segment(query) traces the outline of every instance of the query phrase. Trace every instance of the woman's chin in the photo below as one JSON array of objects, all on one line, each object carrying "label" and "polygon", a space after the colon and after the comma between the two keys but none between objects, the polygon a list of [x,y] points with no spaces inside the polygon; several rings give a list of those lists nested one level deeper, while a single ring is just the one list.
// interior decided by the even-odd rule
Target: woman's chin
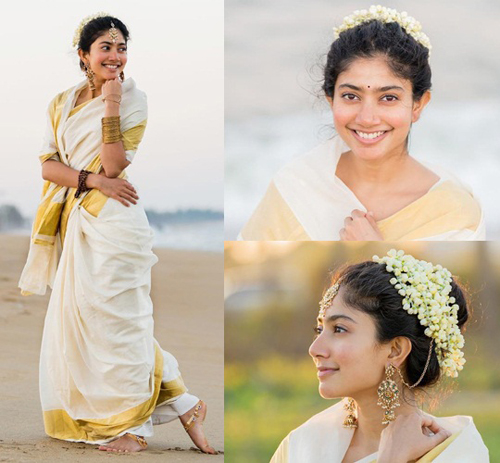
[{"label": "woman's chin", "polygon": [[322,398],[327,399],[334,399],[343,397],[345,396],[339,392],[336,388],[329,387],[324,384],[320,384],[319,387],[319,393]]}]

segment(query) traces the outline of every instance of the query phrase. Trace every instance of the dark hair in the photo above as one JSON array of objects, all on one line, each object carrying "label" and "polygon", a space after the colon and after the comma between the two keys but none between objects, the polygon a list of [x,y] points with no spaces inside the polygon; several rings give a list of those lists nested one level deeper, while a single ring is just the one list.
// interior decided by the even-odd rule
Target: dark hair
[{"label": "dark hair", "polygon": [[[424,334],[425,326],[421,325],[417,316],[406,312],[402,307],[403,298],[389,281],[394,275],[386,271],[384,264],[368,261],[346,267],[337,277],[341,282],[343,302],[348,306],[361,311],[371,316],[375,321],[378,343],[385,343],[399,336],[407,337],[413,346],[406,360],[404,370],[407,382],[412,385],[418,381],[424,370],[429,352],[431,338]],[[451,283],[452,289],[450,296],[454,297],[459,307],[458,314],[458,325],[461,329],[469,317],[466,298],[464,292],[454,278]],[[428,368],[422,380],[417,387],[432,386],[440,379],[440,369],[435,348],[433,347]]]},{"label": "dark hair", "polygon": [[431,86],[431,71],[429,63],[429,50],[410,36],[397,22],[383,23],[377,20],[370,20],[365,23],[341,32],[338,38],[332,44],[327,56],[327,60],[324,70],[324,82],[322,87],[326,95],[333,98],[335,86],[339,74],[343,72],[358,58],[372,58],[378,56],[386,57],[388,65],[397,77],[412,81],[413,100],[418,101]]},{"label": "dark hair", "polygon": [[[83,50],[81,51],[89,53],[92,43],[99,37],[111,29],[111,22],[113,22],[114,26],[121,31],[126,43],[130,37],[129,32],[124,23],[117,18],[110,16],[105,16],[93,19],[86,24],[81,32],[77,48]],[[80,69],[85,70],[84,62],[80,59]]]}]

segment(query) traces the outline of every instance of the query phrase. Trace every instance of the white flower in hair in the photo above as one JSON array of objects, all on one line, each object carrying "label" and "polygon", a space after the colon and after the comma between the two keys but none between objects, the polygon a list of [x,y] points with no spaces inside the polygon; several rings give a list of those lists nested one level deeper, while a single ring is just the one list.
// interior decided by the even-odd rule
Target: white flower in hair
[{"label": "white flower in hair", "polygon": [[454,297],[450,296],[452,279],[451,273],[440,265],[435,266],[431,263],[416,259],[410,255],[405,255],[403,250],[398,251],[391,249],[385,257],[373,256],[373,261],[385,265],[386,271],[396,275],[389,281],[403,298],[403,309],[409,314],[417,315],[421,325],[426,327],[424,333],[433,340],[439,364],[443,372],[450,377],[457,377],[465,362],[464,355],[461,350],[464,346],[464,339],[458,324],[458,313],[459,307]]},{"label": "white flower in hair", "polygon": [[429,56],[432,47],[429,39],[422,31],[422,26],[417,20],[410,16],[405,12],[400,13],[393,9],[387,8],[380,5],[373,5],[367,10],[357,10],[352,14],[344,18],[343,23],[338,27],[334,27],[334,39],[337,39],[342,32],[372,20],[376,20],[385,23],[397,22],[407,33],[418,42],[429,50]]},{"label": "white flower in hair", "polygon": [[80,23],[78,27],[75,32],[73,40],[73,47],[77,47],[80,40],[81,33],[85,26],[91,21],[98,18],[102,17],[111,16],[107,13],[103,12],[98,12],[98,13],[85,17]]}]

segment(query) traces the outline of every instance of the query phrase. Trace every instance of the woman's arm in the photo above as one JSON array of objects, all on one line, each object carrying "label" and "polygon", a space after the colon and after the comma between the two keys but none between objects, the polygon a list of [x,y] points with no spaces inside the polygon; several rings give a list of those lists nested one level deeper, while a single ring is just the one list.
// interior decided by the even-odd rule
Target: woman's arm
[{"label": "woman's arm", "polygon": [[[139,198],[135,189],[127,180],[116,178],[108,178],[104,175],[90,173],[87,178],[86,186],[93,189],[97,189],[107,196],[112,198],[120,202],[125,206],[129,206],[129,203],[135,204]],[[42,165],[42,176],[44,180],[50,181],[58,185],[69,187],[77,188],[79,176],[79,172],[60,162],[55,160],[47,160]]]},{"label": "woman's arm", "polygon": [[[58,161],[49,159],[42,164],[42,176],[44,180],[47,180],[61,186],[77,188],[78,187],[79,171],[72,168]],[[100,175],[92,173],[87,178],[86,185],[90,188],[98,188],[99,180]]]},{"label": "woman's arm", "polygon": [[[106,176],[109,178],[116,178],[130,163],[126,158],[125,151],[122,140],[114,143],[102,143],[100,156],[102,165]],[[119,116],[120,103],[111,100],[115,99],[122,94],[122,83],[117,79],[106,81],[102,88],[102,97],[105,98],[108,96],[113,95],[111,99],[105,99],[105,108],[104,117]]]}]

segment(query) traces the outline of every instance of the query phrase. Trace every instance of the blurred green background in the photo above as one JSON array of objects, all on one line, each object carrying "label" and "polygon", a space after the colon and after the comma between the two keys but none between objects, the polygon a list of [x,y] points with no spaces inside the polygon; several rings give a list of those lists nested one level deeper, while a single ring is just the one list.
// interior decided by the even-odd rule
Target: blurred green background
[{"label": "blurred green background", "polygon": [[465,353],[467,362],[458,379],[429,394],[425,409],[438,416],[471,415],[489,450],[491,462],[500,462],[500,366],[498,358],[500,343],[500,317],[498,311],[500,272],[500,244],[495,242],[411,242],[407,243],[275,242],[225,242],[225,460],[231,463],[268,462],[282,439],[291,431],[316,413],[335,403],[321,398],[317,392],[318,384],[315,367],[307,352],[312,339],[320,298],[332,272],[342,265],[368,260],[375,254],[382,256],[391,248],[401,249],[417,258],[447,267],[469,292],[472,315],[467,327]]}]

